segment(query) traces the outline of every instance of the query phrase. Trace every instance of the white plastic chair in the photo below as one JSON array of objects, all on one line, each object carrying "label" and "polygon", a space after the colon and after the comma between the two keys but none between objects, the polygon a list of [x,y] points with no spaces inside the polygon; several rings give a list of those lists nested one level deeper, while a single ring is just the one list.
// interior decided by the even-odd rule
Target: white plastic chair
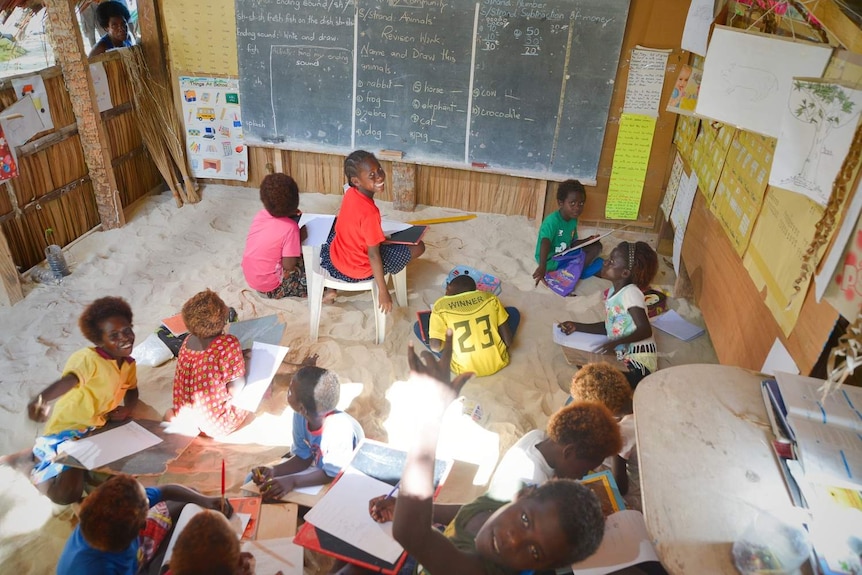
[{"label": "white plastic chair", "polygon": [[[385,338],[386,322],[386,314],[379,310],[379,290],[376,283],[373,279],[359,282],[345,282],[332,277],[327,270],[320,266],[320,245],[303,245],[302,250],[307,280],[308,301],[310,316],[310,338],[312,342],[318,340],[319,326],[324,288],[330,288],[341,291],[372,291],[372,298],[373,312],[375,316],[376,338],[376,344],[382,344]],[[406,267],[396,274],[393,281],[395,286],[396,300],[399,306],[407,307],[407,284]]]}]

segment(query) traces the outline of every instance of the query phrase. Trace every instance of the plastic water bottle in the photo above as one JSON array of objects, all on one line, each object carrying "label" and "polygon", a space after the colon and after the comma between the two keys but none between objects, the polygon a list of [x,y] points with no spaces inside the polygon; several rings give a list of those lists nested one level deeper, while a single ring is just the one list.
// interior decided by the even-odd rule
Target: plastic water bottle
[{"label": "plastic water bottle", "polygon": [[70,271],[67,264],[61,247],[55,244],[45,247],[45,253],[47,262],[50,269],[58,279],[70,275]]}]

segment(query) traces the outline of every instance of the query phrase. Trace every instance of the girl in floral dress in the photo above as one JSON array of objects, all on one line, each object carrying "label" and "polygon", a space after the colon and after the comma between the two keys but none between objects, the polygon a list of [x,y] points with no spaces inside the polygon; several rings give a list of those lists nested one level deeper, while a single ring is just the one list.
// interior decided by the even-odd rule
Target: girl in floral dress
[{"label": "girl in floral dress", "polygon": [[250,413],[231,404],[233,396],[245,383],[245,365],[240,342],[235,336],[223,333],[228,319],[229,308],[216,293],[207,290],[197,294],[185,303],[182,309],[182,317],[190,333],[180,350],[174,379],[172,408],[165,414],[165,420],[171,421],[177,418],[185,425],[195,426],[201,433],[211,437],[221,437],[234,431],[244,424]]}]

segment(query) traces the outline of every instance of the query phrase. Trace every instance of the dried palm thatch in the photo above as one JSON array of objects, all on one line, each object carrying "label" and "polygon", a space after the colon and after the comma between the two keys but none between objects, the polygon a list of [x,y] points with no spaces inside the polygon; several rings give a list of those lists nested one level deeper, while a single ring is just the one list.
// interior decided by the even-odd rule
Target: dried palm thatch
[{"label": "dried palm thatch", "polygon": [[182,134],[183,130],[174,108],[169,91],[152,79],[147,68],[142,52],[138,48],[128,50],[119,50],[130,83],[134,105],[134,112],[141,135],[153,161],[170,188],[179,207],[186,203],[195,203],[200,200],[196,183],[188,170]]}]

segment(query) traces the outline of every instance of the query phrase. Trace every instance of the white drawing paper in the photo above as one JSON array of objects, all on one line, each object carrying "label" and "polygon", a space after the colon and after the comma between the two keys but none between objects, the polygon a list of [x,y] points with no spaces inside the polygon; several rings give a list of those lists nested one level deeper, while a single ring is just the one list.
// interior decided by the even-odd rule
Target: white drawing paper
[{"label": "white drawing paper", "polygon": [[244,386],[232,400],[232,405],[252,412],[256,412],[262,399],[272,380],[290,348],[258,342],[253,342],[251,354],[246,373],[246,381]]},{"label": "white drawing paper", "polygon": [[125,424],[107,431],[77,440],[64,442],[58,446],[58,453],[63,453],[73,457],[88,469],[92,470],[143,450],[162,442],[161,438],[153,434],[132,420]]},{"label": "white drawing paper", "polygon": [[665,193],[661,205],[661,209],[664,214],[665,218],[669,220],[671,215],[673,205],[681,184],[684,173],[684,166],[683,161],[680,155],[676,153]]},{"label": "white drawing paper", "polygon": [[558,344],[563,346],[584,351],[593,352],[600,346],[608,341],[608,336],[601,334],[595,334],[576,331],[567,335],[562,332],[558,324],[552,324],[553,341]]},{"label": "white drawing paper", "polygon": [[16,147],[23,145],[38,133],[44,130],[41,119],[32,102],[32,98],[28,95],[0,112],[0,119],[6,139],[13,153]]},{"label": "white drawing paper", "polygon": [[645,115],[658,118],[658,113],[669,51],[649,49],[638,46],[632,50],[623,109],[623,113]]},{"label": "white drawing paper", "polygon": [[659,561],[658,557],[651,543],[651,538],[646,529],[645,520],[641,512],[634,510],[622,510],[607,517],[605,523],[605,530],[601,545],[595,553],[587,559],[572,566],[573,575],[602,575],[615,572],[629,566],[649,561]]},{"label": "white drawing paper", "polygon": [[832,47],[742,31],[717,25],[714,30],[705,59],[703,76],[696,109],[696,113],[737,127],[773,137],[779,137],[782,115],[787,103],[794,77],[821,77],[832,52]]},{"label": "white drawing paper", "polygon": [[652,320],[652,325],[657,328],[675,337],[684,341],[690,341],[705,333],[705,329],[689,322],[675,311],[671,309],[659,315]]},{"label": "white drawing paper", "polygon": [[99,112],[103,112],[112,108],[113,106],[110,93],[109,84],[103,62],[98,62],[90,65],[90,71],[93,84]]},{"label": "white drawing paper", "polygon": [[833,183],[849,150],[862,108],[862,92],[835,83],[809,79],[795,78],[792,83],[790,97],[784,108],[780,136],[777,143],[769,179],[770,185],[800,193],[825,206],[831,194]]},{"label": "white drawing paper", "polygon": [[670,220],[674,233],[672,260],[675,272],[680,273],[682,243],[684,239],[691,210],[697,192],[698,176],[693,170],[690,176],[682,175],[677,195],[672,208]]},{"label": "white drawing paper", "polygon": [[714,0],[692,0],[689,8],[683,33],[681,44],[682,49],[695,53],[701,56],[705,56],[707,51],[707,41],[710,27],[714,17],[713,12]]},{"label": "white drawing paper", "polygon": [[52,130],[54,127],[50,111],[50,105],[43,78],[37,74],[35,75],[13,79],[11,80],[17,99],[21,100],[29,95],[32,99],[31,101],[38,114],[43,128],[38,131],[48,130]]},{"label": "white drawing paper", "polygon": [[250,553],[255,557],[255,573],[262,575],[273,575],[280,571],[283,575],[303,575],[303,547],[294,544],[292,537],[280,538],[250,541],[243,542],[242,551]]},{"label": "white drawing paper", "polygon": [[774,375],[778,372],[782,372],[796,374],[800,374],[799,369],[789,352],[778,338],[776,338],[760,371],[761,372],[770,375]]},{"label": "white drawing paper", "polygon": [[303,213],[299,223],[300,227],[305,227],[307,235],[303,245],[318,246],[326,242],[329,233],[334,222],[335,216],[322,214],[309,214]]},{"label": "white drawing paper", "polygon": [[379,524],[372,519],[368,511],[368,500],[381,495],[387,495],[393,490],[391,485],[366,475],[352,467],[348,467],[325,495],[305,516],[305,520],[320,529],[352,545],[389,563],[395,563],[404,549],[392,538],[392,522]]}]

